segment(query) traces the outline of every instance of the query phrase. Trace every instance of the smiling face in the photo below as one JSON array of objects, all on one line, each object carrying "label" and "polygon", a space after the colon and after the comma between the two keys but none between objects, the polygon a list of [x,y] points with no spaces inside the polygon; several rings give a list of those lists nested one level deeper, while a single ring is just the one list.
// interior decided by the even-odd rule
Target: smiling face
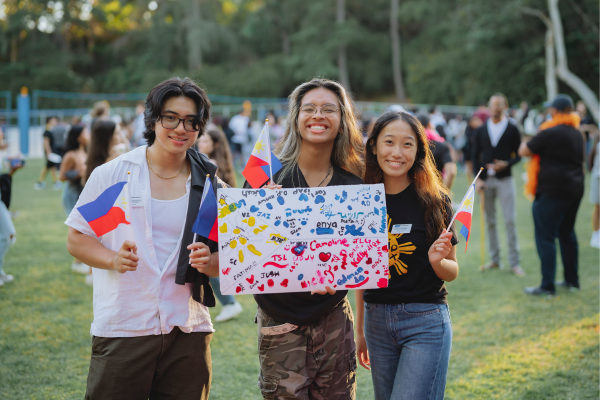
[{"label": "smiling face", "polygon": [[156,136],[156,143],[165,150],[173,154],[178,154],[185,153],[194,143],[198,135],[198,131],[187,131],[185,130],[183,121],[179,121],[177,127],[173,129],[164,128],[163,125],[168,126],[168,122],[172,122],[174,118],[193,120],[197,114],[197,107],[195,102],[190,98],[182,96],[172,97],[166,100],[163,105],[160,119],[154,123],[154,129]]},{"label": "smiling face", "polygon": [[417,153],[418,145],[416,135],[408,123],[400,119],[390,123],[382,129],[377,139],[373,152],[376,156],[379,165],[383,172],[383,180],[386,185],[395,180],[408,178],[408,172],[413,166]]},{"label": "smiling face", "polygon": [[[336,94],[329,90],[324,88],[317,88],[306,93],[302,99],[298,116],[298,125],[302,140],[316,144],[332,143],[338,135],[340,129],[341,115],[340,105]],[[302,110],[302,107],[310,104],[317,107],[317,112],[313,114]],[[332,113],[324,112],[328,107],[318,108],[327,105],[331,105],[338,110]]]}]

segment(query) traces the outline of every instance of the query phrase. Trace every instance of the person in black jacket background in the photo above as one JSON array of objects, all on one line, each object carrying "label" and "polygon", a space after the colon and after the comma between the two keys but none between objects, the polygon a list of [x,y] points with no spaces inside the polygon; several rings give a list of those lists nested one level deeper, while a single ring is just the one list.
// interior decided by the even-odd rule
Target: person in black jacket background
[{"label": "person in black jacket background", "polygon": [[472,152],[473,158],[473,173],[477,173],[482,166],[484,169],[477,183],[478,192],[484,191],[485,212],[491,257],[491,263],[480,267],[484,270],[500,267],[500,250],[496,225],[497,223],[495,205],[496,199],[499,199],[503,214],[507,233],[509,254],[509,261],[512,272],[519,276],[525,275],[520,265],[519,247],[515,221],[516,217],[515,186],[511,172],[511,167],[521,160],[518,151],[521,141],[520,134],[518,128],[509,122],[505,115],[505,111],[508,106],[508,102],[505,96],[499,92],[490,97],[489,105],[491,116],[475,133]]}]

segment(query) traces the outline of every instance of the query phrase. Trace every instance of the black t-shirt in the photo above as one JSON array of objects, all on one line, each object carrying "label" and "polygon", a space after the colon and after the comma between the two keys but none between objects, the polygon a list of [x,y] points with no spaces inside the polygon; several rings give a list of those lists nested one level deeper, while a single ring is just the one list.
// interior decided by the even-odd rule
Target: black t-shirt
[{"label": "black t-shirt", "polygon": [[430,150],[432,151],[435,164],[438,171],[442,173],[445,164],[453,161],[451,156],[450,149],[444,142],[439,142],[431,140],[430,139],[429,144]]},{"label": "black t-shirt", "polygon": [[540,155],[540,167],[536,195],[545,195],[551,197],[566,199],[573,198],[582,198],[584,190],[584,174],[583,170],[584,156],[584,139],[582,133],[577,129],[568,125],[560,125],[540,131],[527,145],[533,153]]},{"label": "black t-shirt", "polygon": [[[48,138],[49,140],[50,147],[52,152],[55,152],[54,137],[54,135],[48,130],[46,130],[43,134],[43,138]],[[48,156],[46,153],[46,157]]]},{"label": "black t-shirt", "polygon": [[[388,232],[389,268],[390,279],[387,288],[377,289],[367,289],[363,296],[365,302],[384,304],[423,303],[447,304],[447,292],[445,282],[436,275],[429,261],[428,250],[439,235],[432,240],[427,240],[426,235],[427,231],[424,212],[413,184],[398,194],[390,195],[386,194],[386,199],[388,214]],[[411,224],[410,233],[400,234],[391,234],[394,225],[403,225]],[[452,220],[453,212],[450,199],[446,198],[446,225]],[[458,241],[453,227],[452,245],[456,245]]]},{"label": "black t-shirt", "polygon": [[[326,315],[346,297],[347,290],[339,290],[333,295],[328,294],[322,295],[316,294],[312,295],[308,292],[265,294],[255,294],[254,297],[259,306],[265,313],[279,322],[290,323],[300,326],[307,325]],[[356,185],[364,184],[362,179],[334,165],[332,178],[327,186]],[[275,174],[274,181],[281,184],[283,188],[289,188],[300,187],[305,188],[309,187],[299,168],[294,168],[292,174],[288,174],[280,181],[279,173]],[[246,181],[244,187],[249,187]]]}]

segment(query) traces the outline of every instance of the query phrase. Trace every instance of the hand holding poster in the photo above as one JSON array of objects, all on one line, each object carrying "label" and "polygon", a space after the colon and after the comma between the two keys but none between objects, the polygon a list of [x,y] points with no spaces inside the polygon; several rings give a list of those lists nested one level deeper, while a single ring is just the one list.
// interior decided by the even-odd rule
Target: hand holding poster
[{"label": "hand holding poster", "polygon": [[341,186],[317,188],[277,189],[219,189],[219,256],[221,291],[225,294],[242,294],[310,291],[328,286],[338,290],[387,287],[388,279],[387,214],[383,184],[371,185]]}]

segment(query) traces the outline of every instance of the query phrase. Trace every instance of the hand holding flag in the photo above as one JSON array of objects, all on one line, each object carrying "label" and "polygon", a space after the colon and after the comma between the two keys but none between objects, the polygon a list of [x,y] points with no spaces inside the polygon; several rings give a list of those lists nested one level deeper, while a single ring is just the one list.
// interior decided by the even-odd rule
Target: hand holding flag
[{"label": "hand holding flag", "polygon": [[194,233],[193,243],[188,246],[188,249],[191,250],[190,259],[190,265],[204,274],[210,266],[210,250],[205,243],[196,243],[197,235],[201,236],[213,241],[218,242],[218,223],[217,202],[209,175],[207,175],[204,188],[200,206],[198,214],[192,229]]}]

